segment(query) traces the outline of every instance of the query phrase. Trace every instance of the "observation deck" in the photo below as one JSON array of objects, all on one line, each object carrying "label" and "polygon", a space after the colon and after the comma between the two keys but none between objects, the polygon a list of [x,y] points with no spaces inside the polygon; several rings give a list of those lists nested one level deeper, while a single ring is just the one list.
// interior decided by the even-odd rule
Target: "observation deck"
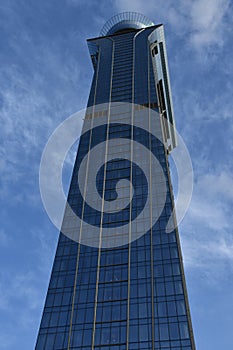
[{"label": "observation deck", "polygon": [[131,31],[129,30],[135,29],[135,30],[144,28],[149,27],[154,25],[154,23],[149,19],[145,16],[139,13],[133,12],[124,12],[119,14],[115,15],[108,20],[102,28],[100,32],[100,36],[105,36],[115,34],[117,33]]}]

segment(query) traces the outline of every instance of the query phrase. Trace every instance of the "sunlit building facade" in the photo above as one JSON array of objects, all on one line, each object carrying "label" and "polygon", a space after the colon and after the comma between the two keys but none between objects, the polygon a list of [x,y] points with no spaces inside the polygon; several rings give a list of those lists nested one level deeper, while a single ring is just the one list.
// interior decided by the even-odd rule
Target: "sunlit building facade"
[{"label": "sunlit building facade", "polygon": [[[168,158],[176,144],[176,139],[163,25],[156,25],[140,14],[124,13],[113,17],[103,28],[99,37],[87,41],[94,69],[94,74],[86,113],[69,192],[68,202],[60,235],[35,350],[69,349],[124,350],[150,349],[195,350],[178,233],[174,218],[170,220],[174,208],[172,188],[170,179]],[[78,226],[70,217],[70,208],[80,220]],[[94,202],[95,188],[99,197]],[[114,208],[114,203],[118,198],[118,203]],[[97,158],[102,160],[99,166]]]}]

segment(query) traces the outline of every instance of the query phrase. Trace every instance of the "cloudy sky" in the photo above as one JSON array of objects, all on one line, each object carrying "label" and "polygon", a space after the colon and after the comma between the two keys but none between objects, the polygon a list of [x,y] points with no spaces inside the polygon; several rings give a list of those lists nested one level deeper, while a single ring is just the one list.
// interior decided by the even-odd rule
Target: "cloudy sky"
[{"label": "cloudy sky", "polygon": [[[190,208],[180,227],[180,231],[193,325],[197,349],[215,350],[232,348],[233,298],[233,237],[232,226],[233,199],[232,156],[233,149],[232,102],[233,60],[232,15],[232,5],[229,0],[127,0],[109,1],[59,0],[38,1],[28,0],[7,0],[0,3],[0,26],[1,30],[0,49],[0,102],[1,134],[0,157],[1,180],[0,195],[1,199],[0,258],[0,343],[3,350],[19,349],[30,350],[34,347],[57,241],[58,233],[47,217],[40,198],[38,176],[41,154],[48,138],[59,123],[73,113],[85,107],[93,73],[86,43],[87,38],[96,37],[104,23],[114,14],[129,10],[143,13],[156,23],[164,23],[177,128],[185,141],[192,159],[194,171],[194,190]],[[72,160],[71,156],[66,165],[67,179],[70,175]]]}]

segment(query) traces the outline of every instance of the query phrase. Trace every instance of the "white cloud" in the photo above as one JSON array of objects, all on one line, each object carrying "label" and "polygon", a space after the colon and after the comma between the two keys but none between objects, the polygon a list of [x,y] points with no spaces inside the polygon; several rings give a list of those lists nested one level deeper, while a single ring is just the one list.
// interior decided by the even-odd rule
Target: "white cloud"
[{"label": "white cloud", "polygon": [[218,174],[211,173],[202,175],[199,176],[194,187],[193,197],[189,211],[189,218],[191,218],[194,227],[197,226],[203,225],[208,228],[215,230],[230,229],[232,225],[231,215],[229,215],[230,205],[233,198],[233,180],[230,172],[223,171]]},{"label": "white cloud", "polygon": [[203,274],[208,277],[209,281],[214,282],[220,278],[224,278],[228,279],[229,275],[231,275],[233,270],[233,238],[228,234],[223,234],[221,231],[221,234],[217,235],[213,232],[207,236],[203,234],[201,238],[199,234],[191,236],[184,235],[182,238],[182,244],[184,253],[184,261],[187,268],[196,269],[202,269]]},{"label": "white cloud", "polygon": [[233,246],[232,223],[232,214],[233,182],[230,172],[223,171],[218,174],[210,173],[199,176],[195,185],[193,199],[189,211],[180,228],[181,234],[181,239],[184,255],[184,262],[186,267],[193,270],[200,269],[200,273],[205,276],[208,283],[216,283],[221,279],[227,280],[233,271]]},{"label": "white cloud", "polygon": [[229,214],[225,210],[224,206],[223,206],[218,202],[211,202],[208,197],[207,198],[204,194],[198,198],[193,199],[189,210],[192,218],[192,222],[195,223],[195,226],[203,225],[203,230],[205,226],[210,229],[217,230],[228,228],[230,224],[227,215]]},{"label": "white cloud", "polygon": [[[2,182],[0,191],[1,197],[8,201],[10,197],[9,192],[14,198],[14,204],[22,195],[17,187],[17,194],[12,185],[17,184],[22,180],[27,185],[27,189],[23,191],[24,195],[29,195],[32,206],[35,202],[35,198],[27,190],[29,185],[33,186],[33,191],[38,191],[38,178],[39,163],[42,152],[49,135],[61,120],[69,116],[73,112],[77,112],[71,109],[76,98],[78,109],[79,99],[83,92],[75,91],[74,87],[80,77],[80,70],[77,62],[74,56],[70,57],[64,62],[63,55],[55,47],[38,47],[31,50],[39,50],[41,56],[37,57],[38,63],[38,70],[28,71],[23,71],[20,65],[8,65],[1,67],[0,72],[2,79],[2,84],[0,88],[0,93],[2,104],[0,120],[1,122],[1,133],[0,160],[1,178]],[[17,51],[20,44],[14,43],[14,50]]]},{"label": "white cloud", "polygon": [[173,27],[173,31],[187,39],[198,50],[204,47],[212,45],[222,45],[224,41],[226,33],[231,27],[230,4],[230,0],[196,0],[192,1],[188,0],[179,0],[175,2],[169,1],[156,1],[150,0],[145,3],[143,0],[116,0],[116,6],[119,11],[136,11],[147,15],[157,23],[169,24]]},{"label": "white cloud", "polygon": [[211,199],[215,199],[218,195],[221,201],[232,200],[233,200],[233,181],[232,174],[225,171],[222,171],[221,173],[217,175],[212,173],[203,175],[202,177],[199,181],[199,191],[201,192],[206,191],[204,192],[207,197],[211,197]]},{"label": "white cloud", "polygon": [[3,247],[7,245],[8,245],[9,239],[8,235],[6,234],[4,230],[0,230],[0,246],[4,246]]},{"label": "white cloud", "polygon": [[226,12],[228,8],[230,3],[229,0],[197,0],[192,2],[191,7],[192,11],[191,12],[191,17],[193,21],[193,23],[196,27],[200,27],[200,29],[206,29],[210,27],[215,28],[222,20],[222,19]]},{"label": "white cloud", "polygon": [[197,0],[192,2],[190,9],[191,21],[193,32],[191,35],[191,42],[197,47],[201,47],[205,45],[222,45],[224,40],[224,34],[227,28],[228,22],[226,17],[229,11],[230,4],[230,0]]},{"label": "white cloud", "polygon": [[[44,299],[53,258],[56,241],[53,235],[46,234],[48,231],[48,227],[42,229],[33,231],[28,239],[28,241],[32,238],[34,243],[32,246],[28,247],[28,242],[24,243],[24,259],[18,257],[11,254],[9,258],[8,265],[14,263],[14,267],[12,271],[10,271],[10,267],[1,270],[0,277],[0,292],[1,296],[0,301],[0,309],[2,313],[7,311],[8,318],[9,317],[17,313],[17,318],[14,319],[15,324],[26,330],[30,325],[31,322],[35,322],[35,312],[39,318],[39,311],[43,307]],[[10,328],[12,328],[13,324],[9,324]],[[0,333],[0,339],[2,336],[1,331]],[[14,269],[17,264],[18,268]],[[53,231],[57,234],[56,230]]]},{"label": "white cloud", "polygon": [[[42,304],[40,292],[35,286],[39,284],[37,280],[38,276],[35,271],[33,273],[29,271],[24,273],[19,273],[13,277],[3,271],[0,276],[0,281],[1,299],[0,308],[3,310],[7,310],[11,313],[17,308],[15,304],[18,303],[19,308],[22,301],[27,304],[27,309],[32,311],[38,307],[41,307]],[[5,287],[7,284],[7,288]]]}]

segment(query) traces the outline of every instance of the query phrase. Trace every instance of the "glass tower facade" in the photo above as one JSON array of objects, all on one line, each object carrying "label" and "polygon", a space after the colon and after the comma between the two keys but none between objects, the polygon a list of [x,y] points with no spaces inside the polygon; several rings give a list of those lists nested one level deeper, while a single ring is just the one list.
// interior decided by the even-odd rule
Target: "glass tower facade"
[{"label": "glass tower facade", "polygon": [[[175,129],[169,81],[163,25],[155,25],[142,15],[131,13],[125,13],[113,17],[103,28],[99,37],[87,41],[94,69],[94,75],[68,197],[68,204],[65,212],[35,350],[70,349],[122,350],[153,349],[195,350],[178,233],[174,223],[169,222],[174,207],[168,160],[169,154],[176,145]],[[70,214],[71,209],[80,220],[78,224]],[[118,200],[114,208],[113,203]]]}]

